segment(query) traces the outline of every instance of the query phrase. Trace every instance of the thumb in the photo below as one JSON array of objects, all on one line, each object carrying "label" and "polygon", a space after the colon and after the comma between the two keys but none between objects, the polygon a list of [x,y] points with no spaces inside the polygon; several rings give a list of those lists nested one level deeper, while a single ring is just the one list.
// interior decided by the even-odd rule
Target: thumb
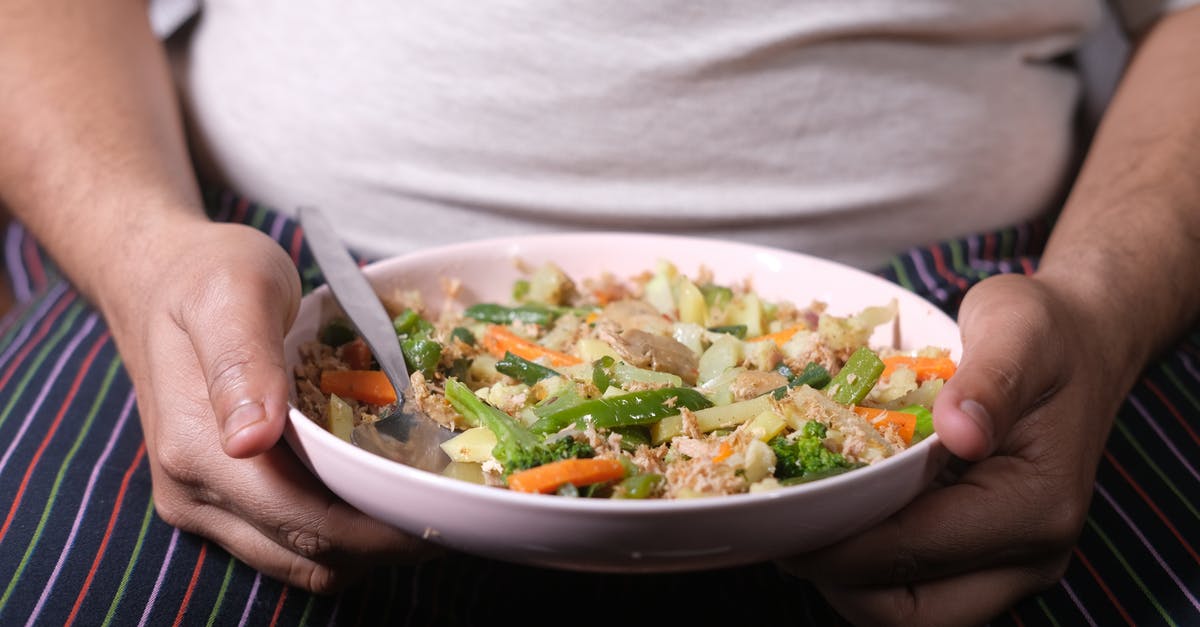
[{"label": "thumb", "polygon": [[300,289],[297,272],[278,246],[270,242],[283,259],[271,258],[268,263],[246,264],[245,255],[240,255],[241,265],[230,264],[209,277],[200,295],[184,313],[182,326],[190,339],[207,386],[210,402],[220,430],[223,448],[232,457],[250,457],[266,451],[279,440],[285,424],[288,407],[289,379],[283,353],[283,339],[294,318],[299,303]]},{"label": "thumb", "polygon": [[963,355],[957,370],[938,395],[933,409],[935,429],[944,445],[955,455],[973,461],[988,457],[1004,439],[1014,424],[1055,386],[1062,340],[1055,334],[1048,296],[1034,279],[1019,275],[999,275],[983,281],[968,292],[960,309],[959,323],[963,341]]}]

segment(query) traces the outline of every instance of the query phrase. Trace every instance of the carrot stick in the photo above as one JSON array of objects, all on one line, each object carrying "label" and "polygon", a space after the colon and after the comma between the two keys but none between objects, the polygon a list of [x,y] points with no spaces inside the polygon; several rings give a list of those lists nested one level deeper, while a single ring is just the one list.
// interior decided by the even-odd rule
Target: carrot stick
[{"label": "carrot stick", "polygon": [[536,361],[541,358],[547,359],[551,365],[560,367],[581,364],[582,360],[574,356],[549,349],[514,333],[506,327],[499,325],[489,325],[486,330],[482,342],[484,346],[492,355],[502,358],[507,351],[530,361]]},{"label": "carrot stick", "polygon": [[326,370],[321,372],[320,391],[326,394],[335,394],[340,397],[353,399],[375,405],[383,405],[394,403],[397,399],[395,390],[385,374],[381,371],[371,370]]},{"label": "carrot stick", "polygon": [[889,427],[893,427],[906,444],[910,444],[915,432],[917,416],[914,414],[891,410],[860,406],[854,406],[853,411],[868,421],[881,433],[885,433]]},{"label": "carrot stick", "polygon": [[883,359],[885,366],[884,372],[881,374],[881,378],[888,378],[897,367],[904,366],[914,371],[919,382],[935,379],[949,380],[956,370],[956,365],[953,360],[943,357],[925,357],[891,356]]},{"label": "carrot stick", "polygon": [[620,479],[626,474],[623,465],[615,459],[589,459],[564,459],[513,473],[508,478],[508,487],[514,491],[530,493],[551,493],[569,482],[577,487]]},{"label": "carrot stick", "polygon": [[763,335],[747,340],[749,342],[765,341],[768,340],[775,342],[777,346],[781,347],[787,343],[797,332],[808,328],[804,325],[795,325],[773,333]]}]

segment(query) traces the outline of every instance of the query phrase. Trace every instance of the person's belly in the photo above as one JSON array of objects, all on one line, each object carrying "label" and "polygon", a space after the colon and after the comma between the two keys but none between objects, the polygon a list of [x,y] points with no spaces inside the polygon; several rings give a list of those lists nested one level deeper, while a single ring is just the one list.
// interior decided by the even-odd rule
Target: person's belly
[{"label": "person's belly", "polygon": [[632,229],[721,236],[792,248],[869,267],[904,247],[1026,220],[1057,201],[1071,162],[1075,77],[1045,60],[1075,40],[1090,16],[1082,0],[1053,15],[1040,0],[1002,3],[1011,13],[1041,6],[1044,36],[1021,37],[1011,14],[991,15],[975,2],[760,3],[707,10],[686,2],[620,8],[599,3],[392,3],[242,2],[211,0],[176,64],[196,149],[209,176],[255,199],[286,211],[312,203],[337,214],[340,233],[357,248],[375,256],[469,238],[553,230]]}]

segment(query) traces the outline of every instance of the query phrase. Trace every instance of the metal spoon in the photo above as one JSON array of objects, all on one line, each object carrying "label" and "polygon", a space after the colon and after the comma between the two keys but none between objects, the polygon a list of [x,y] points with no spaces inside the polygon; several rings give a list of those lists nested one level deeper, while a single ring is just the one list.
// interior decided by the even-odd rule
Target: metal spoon
[{"label": "metal spoon", "polygon": [[299,207],[298,217],[311,251],[337,303],[357,329],[395,389],[397,397],[397,409],[377,422],[360,424],[352,431],[351,440],[357,446],[389,459],[434,472],[440,472],[449,460],[439,445],[454,435],[453,431],[442,427],[424,414],[410,410],[406,397],[410,387],[410,380],[402,350],[391,321],[378,296],[323,214],[315,207]]}]

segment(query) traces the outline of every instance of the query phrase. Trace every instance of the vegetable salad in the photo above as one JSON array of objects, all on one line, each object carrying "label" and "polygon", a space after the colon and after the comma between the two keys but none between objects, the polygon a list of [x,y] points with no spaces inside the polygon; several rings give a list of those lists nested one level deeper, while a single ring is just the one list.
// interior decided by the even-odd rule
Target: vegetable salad
[{"label": "vegetable salad", "polygon": [[[411,373],[411,403],[456,434],[441,446],[450,460],[445,475],[517,491],[594,498],[686,498],[762,491],[848,472],[897,454],[932,433],[932,401],[956,368],[947,350],[935,346],[912,351],[868,344],[877,327],[898,322],[895,301],[843,316],[829,314],[825,302],[796,303],[762,298],[749,281],[720,285],[704,267],[690,277],[666,260],[637,276],[570,277],[554,263],[527,269],[512,286],[510,301],[444,308],[434,317],[419,293],[400,293],[384,298]],[[386,416],[396,403],[395,392],[350,323],[336,318],[323,327],[318,338],[304,346],[296,374],[301,410],[347,441],[354,426]],[[458,285],[447,280],[444,295],[453,302]]]}]

